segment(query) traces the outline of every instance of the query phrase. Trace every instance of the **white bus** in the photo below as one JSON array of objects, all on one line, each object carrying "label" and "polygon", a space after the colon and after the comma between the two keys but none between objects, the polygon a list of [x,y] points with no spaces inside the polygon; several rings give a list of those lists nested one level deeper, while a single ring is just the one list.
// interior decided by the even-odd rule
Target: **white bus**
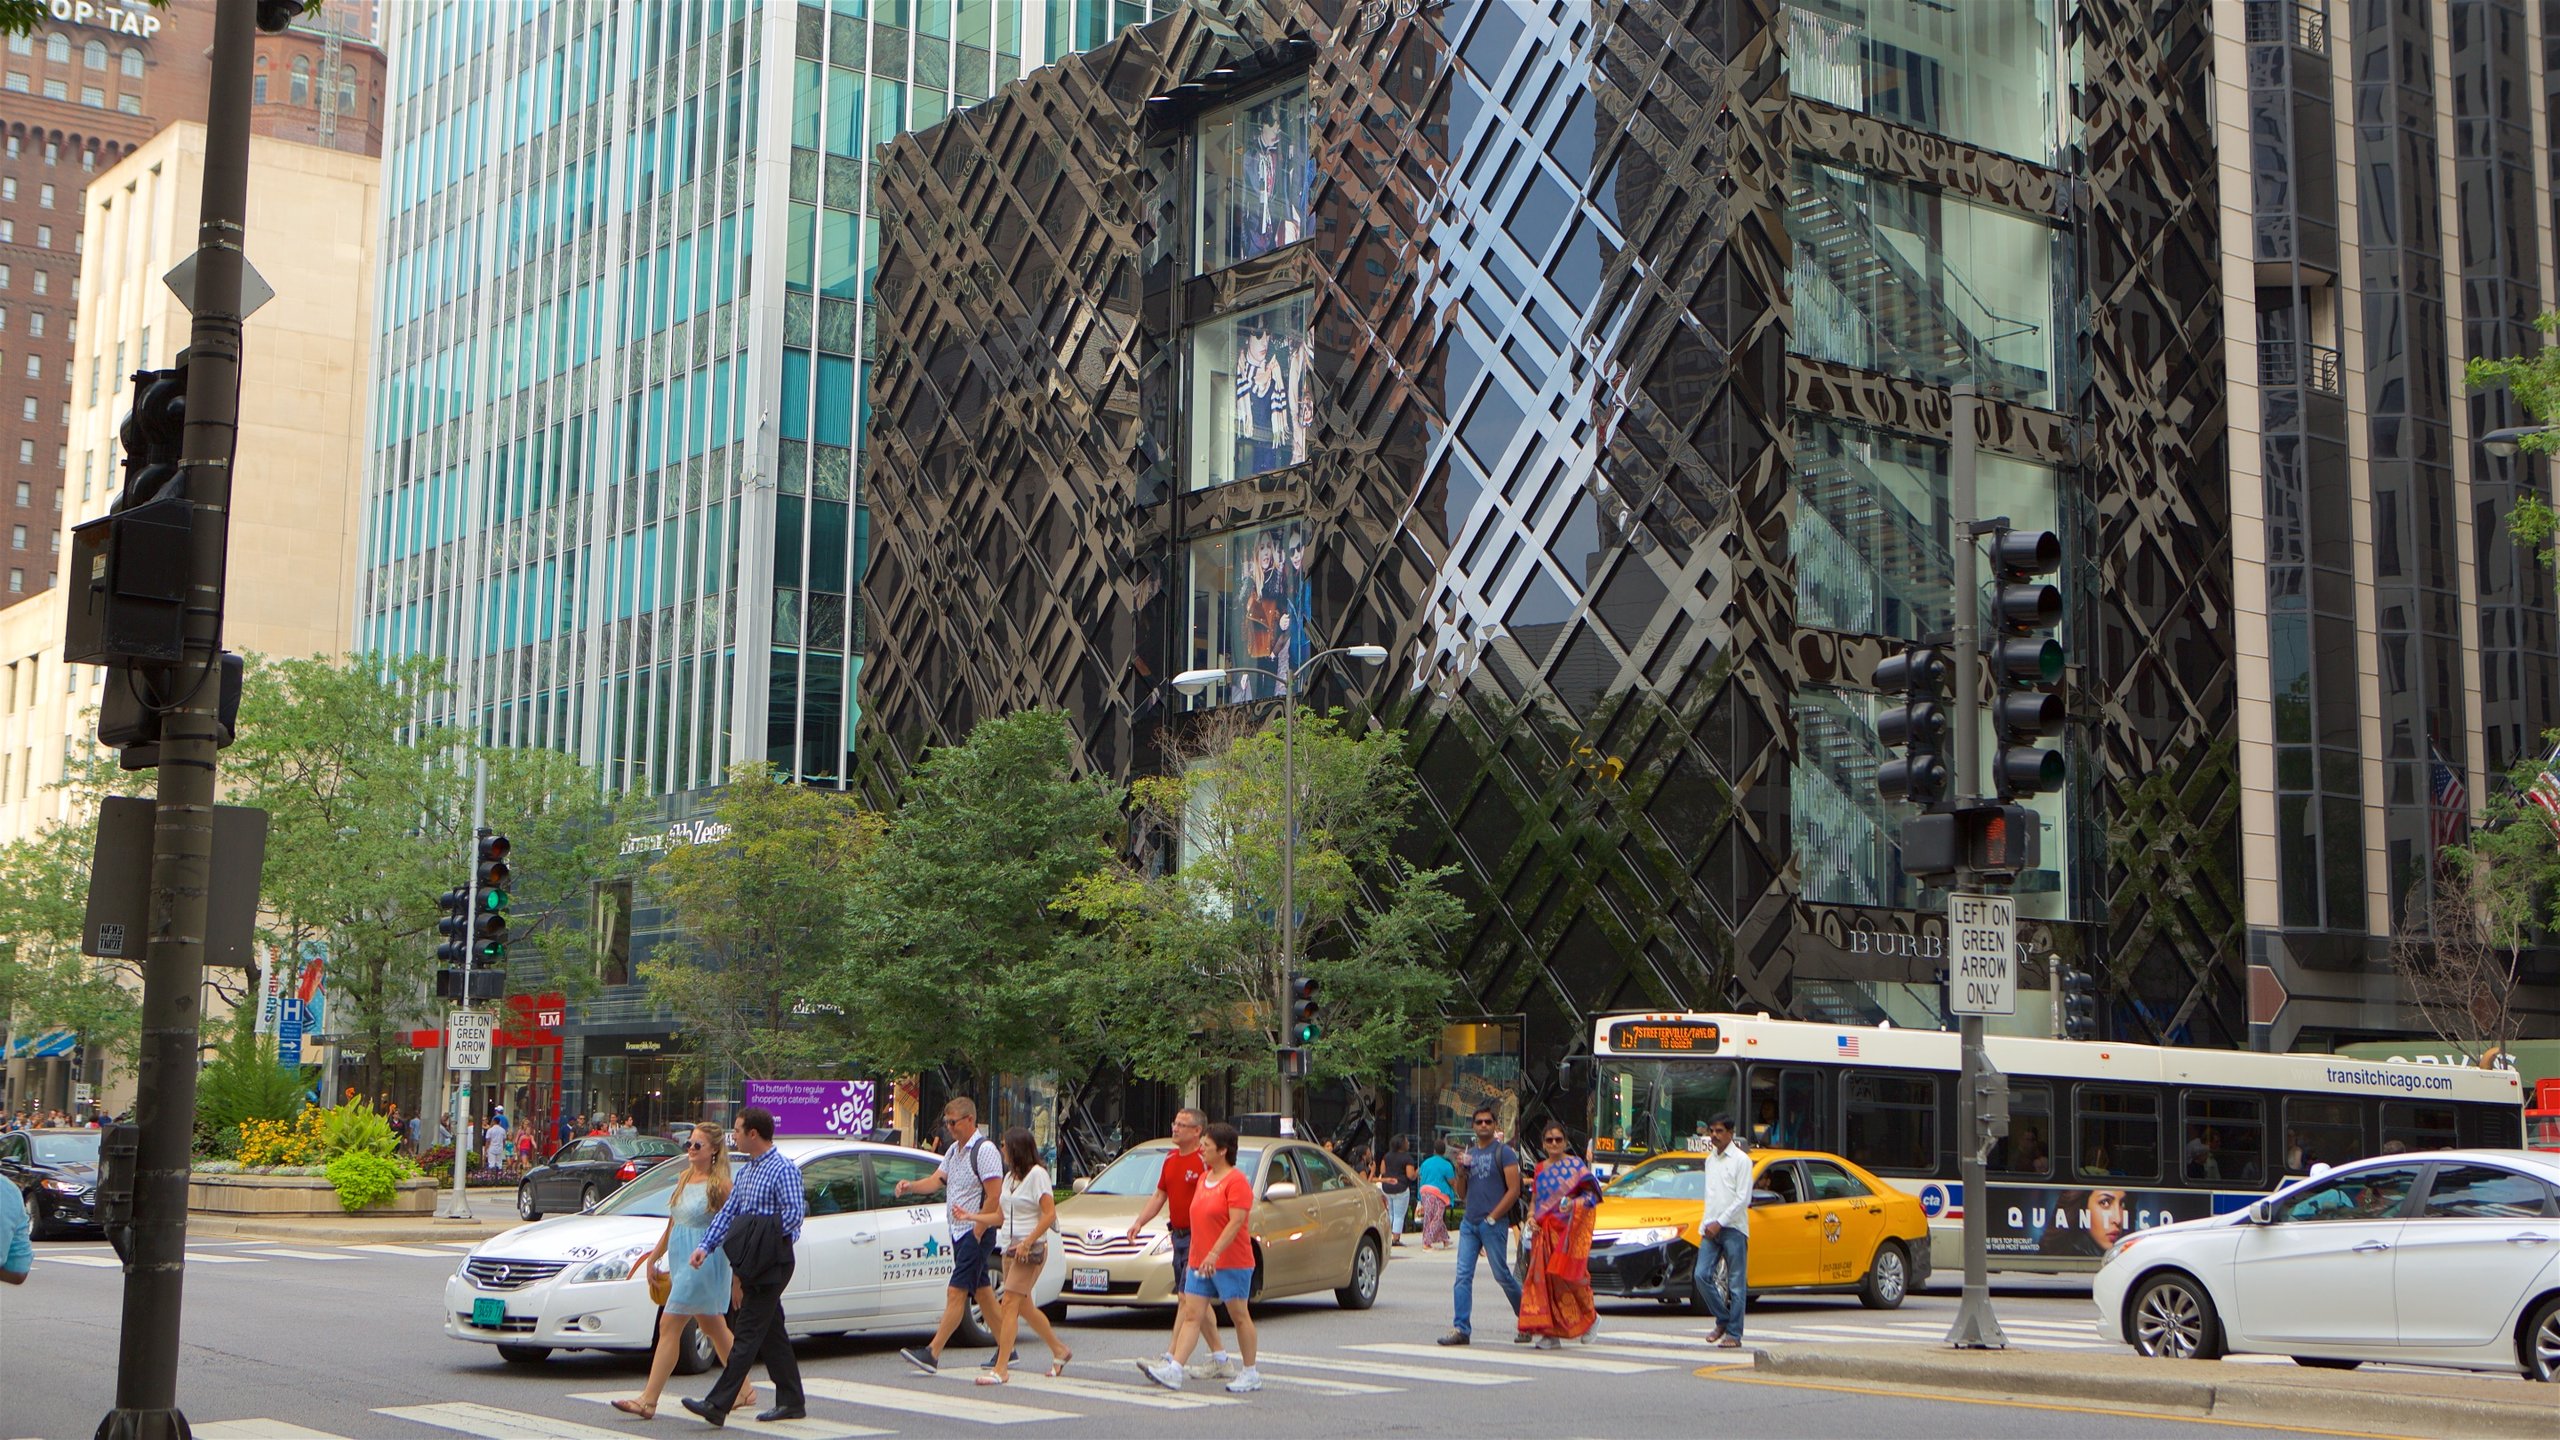
[{"label": "white bus", "polygon": [[[1994,1036],[1985,1041],[1990,1062],[2010,1079],[2011,1133],[1987,1157],[1988,1247],[1995,1270],[2090,1271],[2113,1241],[2128,1230],[2237,1209],[2318,1163],[2336,1163],[2392,1150],[2521,1145],[2524,1096],[2516,1073],[2340,1057]],[[1612,1015],[1596,1021],[1592,1162],[1605,1173],[1663,1151],[1688,1149],[1711,1115],[1735,1115],[1745,1143],[1836,1152],[1917,1196],[1931,1219],[1933,1269],[1959,1270],[1961,1221],[1969,1200],[1957,1176],[1959,1038],[1954,1032],[1830,1025],[1727,1013]]]}]

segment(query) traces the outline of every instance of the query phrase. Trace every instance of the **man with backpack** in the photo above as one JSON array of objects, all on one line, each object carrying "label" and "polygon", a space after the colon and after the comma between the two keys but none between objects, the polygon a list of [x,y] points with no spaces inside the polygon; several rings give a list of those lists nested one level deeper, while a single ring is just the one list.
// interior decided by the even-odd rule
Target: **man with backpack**
[{"label": "man with backpack", "polygon": [[952,1139],[935,1174],[922,1179],[897,1181],[895,1192],[899,1197],[941,1191],[947,1195],[954,1264],[943,1313],[929,1347],[908,1347],[900,1355],[923,1374],[937,1373],[941,1352],[965,1316],[968,1299],[974,1294],[983,1316],[995,1317],[998,1307],[987,1264],[988,1236],[999,1219],[995,1202],[1005,1169],[999,1149],[978,1130],[974,1101],[956,1096],[944,1108],[941,1123]]}]

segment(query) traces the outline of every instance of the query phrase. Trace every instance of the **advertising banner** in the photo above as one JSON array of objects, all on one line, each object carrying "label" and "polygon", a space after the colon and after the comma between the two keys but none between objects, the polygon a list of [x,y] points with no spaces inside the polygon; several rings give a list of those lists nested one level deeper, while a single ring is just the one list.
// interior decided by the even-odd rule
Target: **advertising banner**
[{"label": "advertising banner", "polygon": [[2168,1192],[2127,1189],[2101,1178],[2089,1178],[2078,1188],[1991,1186],[1987,1220],[1986,1252],[1993,1254],[2024,1254],[2094,1258],[2101,1255],[2120,1238],[2137,1230],[2213,1214],[2213,1196],[2206,1192]]},{"label": "advertising banner", "polygon": [[774,1116],[776,1136],[814,1136],[861,1137],[876,1127],[876,1089],[873,1082],[832,1080],[749,1080],[745,1081],[744,1104],[768,1109]]}]

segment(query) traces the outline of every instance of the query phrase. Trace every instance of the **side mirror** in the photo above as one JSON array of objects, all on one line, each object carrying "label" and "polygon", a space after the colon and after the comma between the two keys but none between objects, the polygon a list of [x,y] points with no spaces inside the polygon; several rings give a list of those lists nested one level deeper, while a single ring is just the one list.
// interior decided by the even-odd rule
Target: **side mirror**
[{"label": "side mirror", "polygon": [[2247,1213],[2248,1223],[2258,1226],[2273,1225],[2276,1221],[2276,1210],[2272,1200],[2259,1200],[2249,1207]]},{"label": "side mirror", "polygon": [[1750,1206],[1756,1208],[1781,1203],[1782,1198],[1777,1192],[1765,1189],[1754,1189],[1751,1194]]},{"label": "side mirror", "polygon": [[1092,1182],[1090,1177],[1078,1176],[1071,1183],[1071,1190],[1076,1194],[1082,1194],[1090,1189]]},{"label": "side mirror", "polygon": [[1293,1182],[1281,1181],[1270,1185],[1265,1189],[1263,1198],[1272,1201],[1283,1201],[1295,1199],[1299,1194],[1299,1188]]}]

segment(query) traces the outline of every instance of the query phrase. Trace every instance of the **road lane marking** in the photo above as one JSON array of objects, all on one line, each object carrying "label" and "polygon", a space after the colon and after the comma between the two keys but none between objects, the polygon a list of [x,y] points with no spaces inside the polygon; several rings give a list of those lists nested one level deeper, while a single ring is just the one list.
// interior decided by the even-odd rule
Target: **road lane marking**
[{"label": "road lane marking", "polygon": [[[1015,1373],[1001,1390],[1046,1393],[1166,1410],[1189,1410],[1244,1403],[1239,1398],[1221,1394],[1163,1390],[1132,1374],[1127,1383],[1072,1376],[1054,1378],[1036,1373]],[[946,1370],[938,1378],[975,1385],[974,1378]],[[1208,1382],[1212,1391],[1225,1382]]]},{"label": "road lane marking", "polygon": [[248,1263],[260,1263],[260,1257],[253,1255],[232,1255],[201,1252],[190,1249],[186,1253],[186,1259],[189,1264],[205,1264],[222,1265]]},{"label": "road lane marking", "polygon": [[344,1440],[332,1433],[315,1430],[279,1420],[256,1418],[190,1424],[191,1433],[202,1440]]},{"label": "road lane marking", "polygon": [[121,1268],[123,1262],[111,1254],[102,1255],[86,1253],[38,1253],[36,1257],[38,1263],[90,1268]]},{"label": "road lane marking", "polygon": [[326,1251],[284,1248],[273,1248],[255,1252],[260,1257],[281,1256],[302,1259],[328,1261],[353,1261],[355,1256],[339,1251]]},{"label": "road lane marking", "polygon": [[2345,1437],[2349,1440],[2432,1440],[2428,1437],[2329,1429],[2301,1424],[2246,1421],[2213,1416],[2187,1415],[2173,1412],[2079,1405],[1931,1392],[1901,1387],[1883,1388],[1768,1377],[1732,1370],[1699,1369],[1697,1377],[1746,1384],[1884,1397],[1902,1400],[1964,1405],[1977,1405],[2128,1418],[2232,1428]]},{"label": "road lane marking", "polygon": [[1388,1363],[1383,1361],[1354,1361],[1325,1358],[1276,1355],[1264,1350],[1258,1357],[1259,1365],[1307,1368],[1378,1378],[1477,1386],[1507,1385],[1524,1382],[1528,1377],[1445,1370]]},{"label": "road lane marking", "polygon": [[373,1413],[435,1428],[450,1430],[488,1440],[625,1440],[630,1431],[605,1429],[514,1410],[465,1402],[448,1402],[421,1406],[377,1408]]},{"label": "road lane marking", "polygon": [[1292,1376],[1264,1374],[1265,1387],[1301,1388],[1332,1396],[1363,1396],[1405,1393],[1404,1387],[1377,1385],[1309,1376]]},{"label": "road lane marking", "polygon": [[[898,1432],[825,1419],[812,1418],[771,1422],[755,1422],[750,1412],[740,1411],[730,1416],[730,1422],[742,1426],[751,1434],[787,1437],[791,1440],[860,1440],[864,1437],[890,1436]],[[574,1392],[566,1398],[610,1406],[616,1399],[638,1400],[641,1392],[634,1391]],[[661,1400],[661,1415],[670,1412],[691,1418],[672,1395]]]},{"label": "road lane marking", "polygon": [[810,1394],[853,1404],[934,1416],[946,1421],[965,1421],[993,1425],[1080,1420],[1088,1417],[1075,1412],[993,1402],[969,1396],[900,1389],[885,1385],[813,1377],[804,1379],[804,1389]]},{"label": "road lane marking", "polygon": [[1542,1352],[1506,1345],[1502,1348],[1446,1347],[1400,1342],[1385,1342],[1341,1347],[1351,1351],[1421,1359],[1434,1359],[1467,1364],[1510,1366],[1540,1370],[1567,1369],[1586,1374],[1627,1375],[1667,1368],[1664,1364],[1581,1358],[1558,1352]]},{"label": "road lane marking", "polygon": [[377,1243],[351,1246],[345,1248],[371,1253],[444,1259],[453,1258],[445,1250],[389,1243]]}]

